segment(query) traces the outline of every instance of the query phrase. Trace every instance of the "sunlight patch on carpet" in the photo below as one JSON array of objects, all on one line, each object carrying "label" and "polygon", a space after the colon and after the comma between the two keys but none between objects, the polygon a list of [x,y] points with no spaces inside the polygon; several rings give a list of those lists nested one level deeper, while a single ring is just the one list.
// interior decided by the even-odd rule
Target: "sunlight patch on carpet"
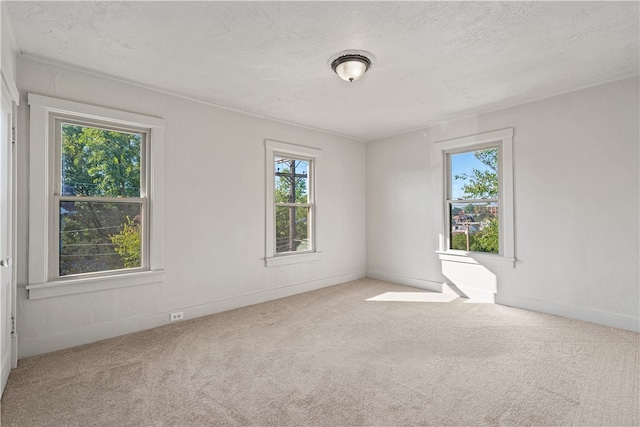
[{"label": "sunlight patch on carpet", "polygon": [[405,302],[427,302],[448,303],[458,298],[457,295],[446,294],[426,292],[387,292],[368,299],[365,301]]}]

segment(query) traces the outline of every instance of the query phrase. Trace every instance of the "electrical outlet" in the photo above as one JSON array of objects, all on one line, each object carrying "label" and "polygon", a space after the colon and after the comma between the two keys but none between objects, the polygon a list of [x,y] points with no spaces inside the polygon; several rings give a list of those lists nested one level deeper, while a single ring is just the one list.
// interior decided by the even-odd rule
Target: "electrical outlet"
[{"label": "electrical outlet", "polygon": [[171,322],[175,321],[182,320],[184,319],[184,315],[183,312],[173,312],[175,313],[170,313],[170,320]]}]

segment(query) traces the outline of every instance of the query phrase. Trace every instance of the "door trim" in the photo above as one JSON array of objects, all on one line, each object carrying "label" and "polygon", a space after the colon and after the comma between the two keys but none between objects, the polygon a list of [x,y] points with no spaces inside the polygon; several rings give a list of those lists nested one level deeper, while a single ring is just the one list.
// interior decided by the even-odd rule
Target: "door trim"
[{"label": "door trim", "polygon": [[[16,227],[17,213],[17,108],[19,102],[19,92],[13,80],[8,77],[4,70],[0,66],[0,103],[7,108],[9,116],[7,142],[10,147],[1,147],[9,152],[7,160],[10,169],[8,195],[8,207],[9,249],[9,256],[14,261],[17,253]],[[8,352],[2,355],[0,362],[4,366],[10,366],[9,372],[1,371],[0,396],[4,390],[11,370],[17,367],[18,343],[17,333],[15,328],[16,320],[17,270],[14,262],[9,287],[10,299],[11,297],[9,312],[6,318],[10,319],[8,325],[3,325],[10,333],[10,348]]]}]

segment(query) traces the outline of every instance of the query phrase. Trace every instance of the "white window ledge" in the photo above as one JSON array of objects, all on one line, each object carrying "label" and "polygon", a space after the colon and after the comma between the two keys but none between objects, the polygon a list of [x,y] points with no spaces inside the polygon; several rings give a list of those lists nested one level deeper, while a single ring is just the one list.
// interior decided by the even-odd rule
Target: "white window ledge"
[{"label": "white window ledge", "polygon": [[30,300],[62,296],[96,291],[163,282],[164,274],[164,270],[155,270],[105,276],[68,279],[58,280],[40,284],[36,284],[25,286],[28,291]]},{"label": "white window ledge", "polygon": [[514,268],[515,264],[515,258],[492,254],[487,254],[475,252],[457,251],[436,251],[441,261],[446,261],[480,265],[503,268]]},{"label": "white window ledge", "polygon": [[307,262],[319,261],[322,257],[322,252],[310,252],[308,253],[296,254],[276,256],[275,257],[265,258],[265,263],[266,267],[270,267],[277,266],[293,264]]}]

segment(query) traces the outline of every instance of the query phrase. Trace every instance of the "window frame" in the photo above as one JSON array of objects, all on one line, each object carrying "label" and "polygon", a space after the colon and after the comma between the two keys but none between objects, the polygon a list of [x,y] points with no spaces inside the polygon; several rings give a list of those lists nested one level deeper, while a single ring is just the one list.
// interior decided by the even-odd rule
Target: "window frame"
[{"label": "window frame", "polygon": [[[305,250],[297,251],[277,252],[277,238],[274,242],[275,247],[274,256],[283,256],[313,252],[314,246],[314,214],[314,190],[313,186],[314,166],[315,162],[313,158],[309,158],[305,156],[301,156],[285,155],[278,152],[274,152],[274,161],[273,166],[275,169],[275,159],[280,158],[294,161],[303,161],[307,162],[307,203],[297,202],[277,202],[274,197],[274,217],[277,217],[276,211],[278,207],[291,208],[308,208],[307,238],[310,244],[310,248]],[[275,197],[275,178],[274,180],[274,195]],[[277,225],[277,220],[273,222]],[[295,182],[292,184],[295,186]]]},{"label": "window frame", "polygon": [[[51,209],[54,216],[53,225],[49,239],[49,251],[50,255],[49,275],[51,280],[62,280],[75,278],[105,276],[130,272],[148,271],[149,262],[148,227],[148,205],[147,188],[149,168],[147,164],[148,158],[148,129],[131,127],[120,125],[116,126],[103,122],[83,120],[71,116],[52,114],[50,118],[53,126],[54,144],[54,169],[52,204]],[[108,270],[86,273],[70,274],[62,276],[59,274],[60,258],[60,205],[62,201],[79,202],[112,203],[140,203],[141,219],[140,223],[141,233],[141,267],[114,270]],[[137,134],[141,135],[140,160],[140,192],[139,197],[132,197],[70,196],[60,194],[62,187],[62,127],[63,123],[112,131]]]},{"label": "window frame", "polygon": [[[321,153],[320,149],[270,140],[265,140],[266,156],[265,170],[266,192],[266,214],[265,263],[267,267],[319,260],[321,252],[318,248],[317,229],[317,177],[318,163]],[[274,166],[276,157],[281,157],[308,161],[308,174],[307,203],[298,204],[302,207],[309,207],[309,223],[308,227],[310,238],[310,249],[302,251],[295,251],[276,253],[276,207],[290,205],[290,203],[275,203],[275,177]]]},{"label": "window frame", "polygon": [[[489,265],[500,267],[514,267],[515,262],[514,243],[513,174],[513,128],[505,129],[437,142],[433,145],[440,153],[442,159],[443,197],[443,216],[441,236],[437,252],[440,260]],[[449,205],[451,201],[451,155],[482,150],[491,148],[498,148],[498,188],[499,254],[457,250],[451,249],[450,234],[451,221]]]},{"label": "window frame", "polygon": [[[164,274],[163,233],[164,182],[162,169],[164,150],[164,119],[28,93],[28,102],[30,109],[30,152],[29,255],[29,279],[26,288],[29,292],[29,299],[36,299],[130,286],[162,282]],[[64,196],[60,195],[62,139],[60,127],[62,122],[131,133],[142,134],[140,198],[112,198],[115,203],[133,202],[141,204],[142,216],[142,267],[59,276],[59,200],[79,198],[75,196]],[[81,197],[82,201],[109,202],[110,197]]]},{"label": "window frame", "polygon": [[[445,235],[445,248],[450,251],[456,251],[456,249],[451,249],[451,209],[454,203],[460,203],[464,204],[475,203],[488,203],[495,202],[498,206],[498,215],[499,225],[502,220],[501,208],[502,202],[501,192],[502,193],[500,180],[502,173],[501,163],[502,155],[502,151],[501,146],[494,143],[488,143],[475,146],[469,149],[465,148],[454,149],[445,151],[445,163],[446,172],[445,176],[446,180],[445,185],[445,221],[448,226],[447,232]],[[490,149],[496,149],[498,153],[498,198],[454,199],[452,197],[453,184],[452,179],[452,156],[458,154],[471,153]],[[499,231],[499,248],[503,248],[503,233]],[[463,251],[462,252],[483,253],[485,252]]]}]

